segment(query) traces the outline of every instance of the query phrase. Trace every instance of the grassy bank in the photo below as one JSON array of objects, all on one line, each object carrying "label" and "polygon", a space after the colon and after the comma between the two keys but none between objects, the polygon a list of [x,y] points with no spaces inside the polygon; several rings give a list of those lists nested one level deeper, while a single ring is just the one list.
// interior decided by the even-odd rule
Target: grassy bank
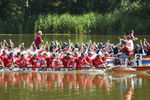
[{"label": "grassy bank", "polygon": [[116,12],[101,15],[103,14],[91,13],[89,13],[81,15],[76,15],[64,14],[60,15],[56,14],[52,14],[36,16],[37,17],[33,16],[29,17],[24,23],[18,23],[16,22],[11,24],[5,21],[1,20],[0,21],[0,33],[35,33],[39,30],[41,30],[45,33],[55,33],[70,34],[68,33],[75,34],[88,34],[92,33],[97,34],[120,34],[126,32],[127,32],[132,29],[133,29],[138,33],[149,33],[149,29],[150,23],[149,21],[150,19],[141,19],[140,17],[132,15],[121,14]]},{"label": "grassy bank", "polygon": [[39,16],[39,17],[35,22],[35,33],[37,30],[41,30],[47,33],[72,33],[83,34],[87,33],[106,34],[117,34],[127,32],[132,29],[136,30],[136,32],[141,33],[145,32],[145,33],[149,32],[149,28],[150,24],[149,19],[141,19],[138,17],[137,16],[114,13],[110,14],[105,14],[105,15],[93,13],[87,13],[89,14],[79,15],[73,15],[65,14],[58,16],[60,15],[53,15]]}]

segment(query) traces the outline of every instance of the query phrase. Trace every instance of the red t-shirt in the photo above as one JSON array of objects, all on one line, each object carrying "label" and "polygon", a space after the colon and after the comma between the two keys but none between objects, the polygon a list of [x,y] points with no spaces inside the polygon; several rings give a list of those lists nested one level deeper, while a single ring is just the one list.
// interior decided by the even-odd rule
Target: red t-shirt
[{"label": "red t-shirt", "polygon": [[52,67],[61,67],[63,65],[59,64],[58,60],[56,60],[52,62]]},{"label": "red t-shirt", "polygon": [[[61,67],[61,64],[59,64],[58,60],[55,59],[51,57],[48,57],[44,60],[46,60],[47,66],[48,67]],[[55,60],[55,61],[54,62],[54,60]]]},{"label": "red t-shirt", "polygon": [[0,58],[2,61],[6,58],[8,57],[4,54],[3,53],[0,57]]},{"label": "red t-shirt", "polygon": [[30,62],[30,60],[32,57],[31,56],[27,56],[26,58],[27,62]]},{"label": "red t-shirt", "polygon": [[14,58],[15,60],[19,60],[20,58],[19,54],[18,56],[17,54]]},{"label": "red t-shirt", "polygon": [[101,60],[102,59],[98,59],[96,58],[92,60],[92,63],[94,67],[96,67],[102,64],[103,64]]},{"label": "red t-shirt", "polygon": [[85,60],[85,58],[84,58],[78,57],[80,58],[75,59],[76,65],[76,67],[81,67],[85,65],[86,65]]},{"label": "red t-shirt", "polygon": [[91,57],[88,56],[85,58],[88,63],[91,63],[92,62]]},{"label": "red t-shirt", "polygon": [[66,56],[61,59],[61,60],[63,64],[64,67],[73,66],[73,62],[71,57],[68,57]]},{"label": "red t-shirt", "polygon": [[52,62],[54,58],[48,57],[45,58],[47,66],[48,67],[52,67]]},{"label": "red t-shirt", "polygon": [[38,34],[36,35],[35,44],[37,47],[40,46],[41,42],[42,42],[42,38],[40,34]]},{"label": "red t-shirt", "polygon": [[60,65],[59,63],[55,58],[55,60],[54,62],[54,58],[50,57],[46,57],[45,59],[47,64],[47,67],[61,67],[61,63]]},{"label": "red t-shirt", "polygon": [[4,62],[4,66],[7,67],[11,67],[13,64],[13,58],[6,57],[3,61]]},{"label": "red t-shirt", "polygon": [[29,62],[32,64],[32,67],[37,67],[38,65],[38,59],[40,58],[36,57],[38,58],[34,58],[32,57]]},{"label": "red t-shirt", "polygon": [[22,59],[20,59],[16,60],[16,65],[17,63],[19,67],[22,67],[27,65],[28,63],[26,59],[24,58]]}]

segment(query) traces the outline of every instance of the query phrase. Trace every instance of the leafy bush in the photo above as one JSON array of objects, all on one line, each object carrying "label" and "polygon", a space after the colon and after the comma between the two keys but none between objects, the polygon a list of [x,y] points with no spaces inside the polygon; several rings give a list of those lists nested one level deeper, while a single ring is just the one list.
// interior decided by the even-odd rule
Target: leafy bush
[{"label": "leafy bush", "polygon": [[103,14],[92,13],[94,12],[81,15],[77,15],[63,14],[61,15],[51,14],[44,16],[40,15],[38,19],[35,22],[35,32],[37,32],[37,30],[41,30],[47,33],[70,33],[83,34],[88,33],[105,34],[120,34],[126,32],[127,32],[132,29],[133,29],[140,33],[141,32],[145,31],[148,32],[149,30],[147,25],[145,26],[146,22],[149,26],[148,21],[150,19],[140,19],[140,17],[128,14],[121,14],[116,11],[115,12],[102,15]]}]

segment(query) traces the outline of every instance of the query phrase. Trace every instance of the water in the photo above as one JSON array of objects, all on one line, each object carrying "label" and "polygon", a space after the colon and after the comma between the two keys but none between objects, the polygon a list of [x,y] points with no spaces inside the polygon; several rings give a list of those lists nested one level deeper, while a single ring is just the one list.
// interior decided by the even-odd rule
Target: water
[{"label": "water", "polygon": [[[0,100],[50,100],[48,99],[55,100],[149,100],[150,96],[149,94],[150,92],[150,72],[144,73],[125,73],[111,72],[107,73],[104,75],[98,73],[94,73],[88,72],[89,73],[75,72],[56,72],[54,73],[48,72],[2,72],[0,74]],[[73,43],[79,42],[80,44],[83,42],[85,43],[90,41],[91,40],[95,42],[105,42],[109,39],[112,43],[117,43],[118,41],[118,35],[104,36],[106,35],[44,35],[46,36],[42,36],[44,41],[49,41],[49,43],[56,40],[64,42],[64,41],[69,42],[69,38]],[[0,41],[12,39],[15,45],[16,46],[22,43],[22,42],[25,43],[25,47],[29,47],[30,45],[34,40],[35,36],[33,35],[0,35]],[[140,39],[148,38],[146,39],[149,40],[150,36],[147,36],[143,35],[141,36],[136,36]],[[139,43],[138,40],[137,43]]]},{"label": "water", "polygon": [[[9,72],[7,73],[0,73],[0,94],[1,100],[47,100],[51,99],[58,100],[149,100],[150,84],[150,77],[149,75],[144,75],[132,73],[117,73],[119,72],[113,73],[109,73],[105,75],[97,74],[84,73],[72,72],[65,73],[59,72],[55,73],[45,72],[40,73],[36,72]],[[144,76],[148,77],[144,79]]]},{"label": "water", "polygon": [[[67,35],[63,35],[59,34],[55,35],[50,35],[46,34],[48,35],[43,35],[42,37],[44,41],[44,44],[47,40],[49,43],[49,45],[51,41],[56,41],[56,40],[64,42],[67,42],[68,44],[69,40],[69,39],[74,43],[78,42],[80,45],[83,41],[83,43],[89,43],[90,40],[92,40],[92,41],[97,43],[100,42],[107,42],[107,40],[110,40],[110,42],[115,44],[119,42],[118,35],[91,35],[93,34],[89,35],[72,35],[74,34],[70,35],[69,34]],[[5,38],[8,42],[9,44],[9,39],[10,39],[14,42],[15,46],[17,46],[22,43],[25,43],[25,47],[29,47],[34,40],[35,38],[35,36],[30,34],[18,34],[20,35],[15,34],[13,35],[0,35],[0,41],[3,41]],[[139,38],[139,40],[143,40],[145,38],[148,40],[150,40],[150,35],[138,35],[140,36],[135,36]],[[139,44],[139,41],[134,42]],[[124,36],[119,36],[122,37]]]}]

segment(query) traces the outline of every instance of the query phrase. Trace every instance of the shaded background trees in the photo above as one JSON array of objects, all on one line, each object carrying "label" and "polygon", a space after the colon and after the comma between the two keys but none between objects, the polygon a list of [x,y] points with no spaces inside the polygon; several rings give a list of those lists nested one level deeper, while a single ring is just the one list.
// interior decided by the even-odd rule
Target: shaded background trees
[{"label": "shaded background trees", "polygon": [[[150,1],[148,0],[0,0],[0,33],[33,33],[38,30],[45,30],[46,33],[54,32],[67,33],[101,33],[117,33],[127,31],[131,29],[131,28],[136,29],[139,33],[142,32],[149,32],[149,28],[148,30],[149,25],[150,25],[148,21],[150,16]],[[64,23],[68,22],[67,23],[77,24],[79,25],[80,29],[76,29],[70,28]],[[95,13],[92,15],[94,19],[90,18],[86,18],[87,22],[85,21],[82,22],[83,18],[87,16],[91,17],[90,13]],[[62,17],[62,16],[66,14],[67,19]],[[88,26],[87,26],[88,22],[93,23]],[[73,21],[74,20],[78,20],[78,23]],[[41,21],[47,21],[47,24]],[[65,27],[68,31],[64,31]],[[61,23],[60,25],[56,25],[57,22],[57,24]],[[47,18],[48,16],[50,17],[51,15],[51,18]],[[64,20],[65,19],[66,22],[63,22]],[[105,29],[109,27],[111,28],[107,29]],[[120,26],[121,24],[121,27],[117,27]],[[81,29],[82,26],[82,30],[79,30]],[[71,21],[72,18],[72,23]],[[59,28],[62,27],[64,28]]]}]

